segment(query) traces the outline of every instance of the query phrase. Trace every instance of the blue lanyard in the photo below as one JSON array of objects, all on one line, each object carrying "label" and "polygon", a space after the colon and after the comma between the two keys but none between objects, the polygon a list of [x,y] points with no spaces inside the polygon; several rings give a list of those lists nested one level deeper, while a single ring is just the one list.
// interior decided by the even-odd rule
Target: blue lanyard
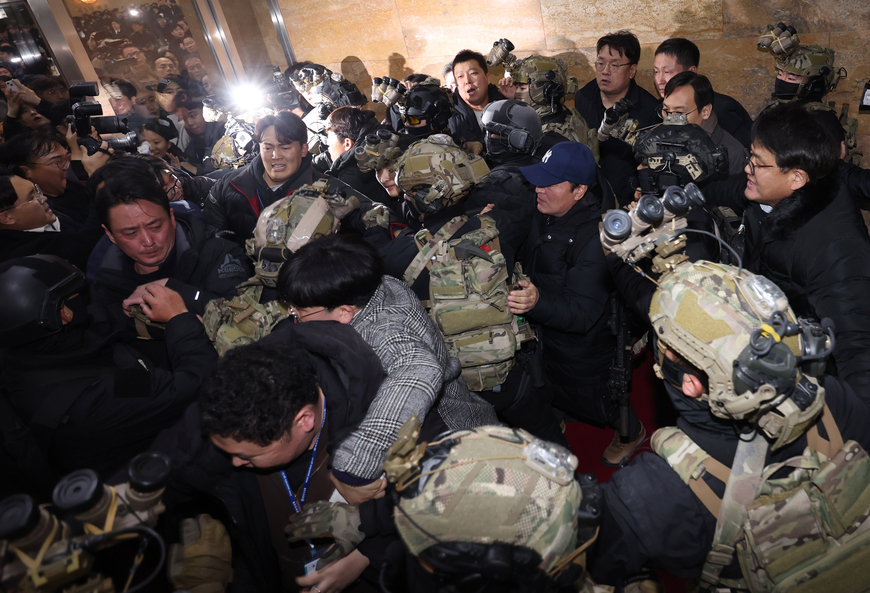
[{"label": "blue lanyard", "polygon": [[310,480],[312,474],[317,452],[319,441],[326,418],[325,400],[324,402],[321,427],[314,445],[311,459],[307,473],[303,484],[303,488],[298,502],[293,492],[288,479],[284,470],[281,470],[280,473],[292,505],[296,513],[301,513],[306,498]]},{"label": "blue lanyard", "polygon": [[259,188],[258,190],[257,188],[256,193],[259,203],[261,213],[264,208],[265,208],[259,193]]}]

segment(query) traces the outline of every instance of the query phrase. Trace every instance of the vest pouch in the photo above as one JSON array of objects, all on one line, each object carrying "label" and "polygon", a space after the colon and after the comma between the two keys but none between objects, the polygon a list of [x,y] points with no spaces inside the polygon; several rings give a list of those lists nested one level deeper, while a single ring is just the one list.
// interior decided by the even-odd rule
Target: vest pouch
[{"label": "vest pouch", "polygon": [[513,360],[508,360],[500,363],[463,368],[461,373],[470,391],[478,392],[491,390],[505,381],[509,372],[513,366]]},{"label": "vest pouch", "polygon": [[870,461],[867,452],[853,441],[848,441],[832,459],[823,465],[812,479],[812,483],[823,494],[826,503],[824,508],[828,515],[831,526],[832,535],[837,538],[854,531],[865,522],[870,514]]},{"label": "vest pouch", "polygon": [[517,349],[516,336],[510,324],[506,324],[463,333],[458,335],[451,335],[445,336],[445,343],[451,356],[455,356],[463,368],[492,364],[512,359]]},{"label": "vest pouch", "polygon": [[218,328],[214,342],[215,348],[221,358],[230,350],[236,347],[252,344],[255,340],[249,335],[244,332],[237,327],[229,324],[224,324]]},{"label": "vest pouch", "polygon": [[467,280],[470,291],[481,295],[486,298],[496,298],[503,293],[507,284],[508,277],[506,263],[503,255],[499,252],[492,250],[489,254],[493,260],[492,263],[480,257],[473,257],[463,261],[463,272]]},{"label": "vest pouch", "polygon": [[431,300],[431,315],[436,324],[440,327],[445,336],[449,336],[498,325],[510,324],[512,316],[507,306],[507,298],[505,294],[499,299],[490,301],[482,299],[480,295],[470,294],[466,299]]}]

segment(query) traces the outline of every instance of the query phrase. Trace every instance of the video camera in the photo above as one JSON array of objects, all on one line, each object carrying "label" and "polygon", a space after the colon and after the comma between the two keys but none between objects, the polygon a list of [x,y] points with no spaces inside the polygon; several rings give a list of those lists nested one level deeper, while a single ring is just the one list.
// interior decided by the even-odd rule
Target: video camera
[{"label": "video camera", "polygon": [[124,137],[107,139],[108,147],[117,151],[136,152],[138,144],[136,133],[130,131],[126,124],[127,119],[116,116],[99,117],[103,114],[102,105],[96,101],[83,101],[88,97],[94,97],[99,94],[97,82],[79,82],[69,87],[70,101],[72,108],[72,115],[67,116],[66,120],[78,137],[76,142],[81,146],[85,146],[90,156],[101,150],[99,141],[90,136],[92,127],[96,129],[98,134],[116,134],[123,133]]},{"label": "video camera", "polygon": [[171,467],[169,458],[161,453],[145,452],[133,458],[128,467],[128,482],[115,487],[104,484],[91,469],[76,470],[60,480],[54,489],[52,497],[54,506],[61,517],[69,516],[84,525],[85,534],[74,535],[71,525],[26,494],[14,495],[0,501],[0,557],[3,563],[0,572],[0,586],[5,590],[51,592],[71,583],[77,583],[74,591],[115,591],[110,580],[98,575],[90,577],[95,561],[94,553],[133,535],[140,536],[139,552],[129,573],[131,582],[150,540],[156,541],[161,549],[161,559],[152,574],[129,591],[141,591],[159,572],[166,558],[165,542],[152,528],[164,509],[161,498]]}]

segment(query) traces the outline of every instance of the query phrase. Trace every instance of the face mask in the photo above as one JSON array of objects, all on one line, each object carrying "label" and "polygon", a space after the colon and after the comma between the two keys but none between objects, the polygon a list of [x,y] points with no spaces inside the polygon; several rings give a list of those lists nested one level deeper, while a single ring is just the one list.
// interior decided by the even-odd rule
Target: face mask
[{"label": "face mask", "polygon": [[487,154],[492,156],[493,155],[506,154],[510,152],[503,139],[496,139],[492,138],[491,134],[487,133],[485,136],[484,142]]},{"label": "face mask", "polygon": [[778,99],[786,101],[794,99],[798,91],[800,84],[798,83],[790,83],[779,79],[775,79],[774,94]]}]

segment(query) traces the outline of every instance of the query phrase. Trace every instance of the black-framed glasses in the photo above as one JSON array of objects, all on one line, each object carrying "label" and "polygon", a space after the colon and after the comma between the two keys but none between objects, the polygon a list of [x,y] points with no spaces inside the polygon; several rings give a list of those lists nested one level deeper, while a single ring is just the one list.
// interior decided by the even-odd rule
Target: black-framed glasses
[{"label": "black-framed glasses", "polygon": [[748,150],[744,150],[745,158],[745,166],[748,166],[750,170],[750,175],[756,175],[756,168],[773,168],[778,166],[776,165],[761,165],[753,163],[751,154]]},{"label": "black-framed glasses", "polygon": [[171,195],[181,188],[181,183],[178,177],[173,173],[168,171],[164,171],[164,173],[168,173],[170,176],[170,181],[164,183],[163,188],[167,196],[171,199]]},{"label": "black-framed glasses", "polygon": [[595,67],[598,72],[602,72],[608,69],[614,73],[618,72],[622,67],[632,65],[629,63],[609,63],[598,60],[593,63]]},{"label": "black-framed glasses", "polygon": [[290,316],[294,323],[300,323],[305,318],[322,312],[328,309],[324,307],[319,309],[318,310],[301,315],[298,313],[294,307],[290,307],[289,312]]},{"label": "black-framed glasses", "polygon": [[666,119],[670,116],[687,116],[697,111],[697,108],[688,112],[671,111],[671,110],[666,109],[663,105],[656,108],[656,113],[660,119]]}]

